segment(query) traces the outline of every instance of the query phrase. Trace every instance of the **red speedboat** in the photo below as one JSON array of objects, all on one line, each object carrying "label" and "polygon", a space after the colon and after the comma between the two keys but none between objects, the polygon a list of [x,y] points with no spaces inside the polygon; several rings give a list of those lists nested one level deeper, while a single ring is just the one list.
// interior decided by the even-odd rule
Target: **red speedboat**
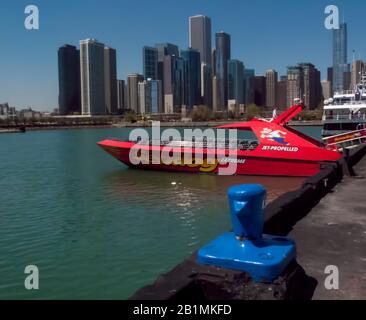
[{"label": "red speedboat", "polygon": [[[256,141],[236,140],[234,149],[231,143],[217,142],[212,149],[212,144],[206,142],[198,144],[191,141],[176,141],[156,144],[151,141],[147,142],[109,140],[105,140],[98,143],[104,150],[123,163],[131,167],[145,169],[184,172],[209,173],[220,174],[220,170],[234,163],[237,165],[234,174],[243,175],[295,176],[306,177],[318,173],[323,162],[330,162],[338,160],[342,156],[339,152],[326,149],[324,144],[293,129],[286,125],[294,116],[302,111],[304,107],[301,103],[291,107],[274,120],[254,119],[250,121],[230,124],[217,127],[219,129],[233,129],[251,131],[256,137]],[[190,153],[194,161],[186,163],[182,157],[182,161],[166,164],[159,160],[163,150],[169,145],[171,152],[178,152],[184,155]],[[144,163],[135,164],[131,159],[131,152],[138,149],[142,152],[149,152],[149,160]],[[195,153],[203,153],[203,161],[195,163]],[[209,157],[215,157],[216,161],[205,161]],[[156,154],[159,159],[156,161]]]}]

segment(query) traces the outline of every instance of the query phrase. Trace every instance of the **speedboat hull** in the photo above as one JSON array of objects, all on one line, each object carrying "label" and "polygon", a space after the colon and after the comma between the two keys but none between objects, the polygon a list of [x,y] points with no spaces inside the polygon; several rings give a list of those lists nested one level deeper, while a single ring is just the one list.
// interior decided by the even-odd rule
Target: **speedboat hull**
[{"label": "speedboat hull", "polygon": [[[133,143],[113,140],[105,140],[98,143],[105,151],[124,164],[132,168],[148,170],[152,170],[176,172],[201,173],[219,174],[220,170],[228,167],[228,162],[235,162],[236,167],[234,175],[257,175],[280,176],[286,176],[303,177],[315,175],[320,171],[321,164],[318,162],[287,159],[264,157],[259,157],[241,154],[237,154],[234,158],[227,157],[226,163],[221,162],[219,154],[213,163],[207,163],[207,160],[197,164],[189,162],[185,162],[183,156],[179,163],[165,163],[161,160],[159,164],[150,162],[145,164],[141,163],[135,164],[131,160],[131,156],[130,152],[134,145]],[[156,153],[160,157],[161,153]],[[152,153],[152,147],[149,151]]]}]

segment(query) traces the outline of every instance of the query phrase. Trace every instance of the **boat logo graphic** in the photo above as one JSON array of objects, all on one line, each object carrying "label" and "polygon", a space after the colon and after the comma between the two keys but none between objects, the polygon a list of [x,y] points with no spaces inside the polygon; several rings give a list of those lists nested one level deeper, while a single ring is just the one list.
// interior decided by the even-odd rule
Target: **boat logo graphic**
[{"label": "boat logo graphic", "polygon": [[276,142],[284,145],[288,145],[289,144],[285,139],[285,135],[288,133],[283,131],[277,130],[273,130],[268,128],[264,128],[261,132],[261,138],[263,139],[267,139],[267,140]]}]

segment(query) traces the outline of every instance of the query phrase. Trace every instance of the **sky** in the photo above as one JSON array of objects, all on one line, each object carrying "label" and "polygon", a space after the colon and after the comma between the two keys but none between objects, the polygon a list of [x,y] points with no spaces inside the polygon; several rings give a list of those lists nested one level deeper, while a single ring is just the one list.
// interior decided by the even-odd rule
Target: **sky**
[{"label": "sky", "polygon": [[[300,1],[286,0],[129,0],[3,0],[0,6],[0,103],[7,102],[18,109],[30,106],[35,110],[50,111],[58,105],[58,78],[57,51],[60,46],[67,44],[78,45],[80,39],[94,38],[117,50],[117,73],[119,79],[125,79],[128,73],[142,73],[142,46],[163,42],[170,42],[178,45],[180,49],[185,49],[189,46],[188,25],[189,16],[200,14],[209,16],[212,21],[213,45],[215,32],[224,31],[231,35],[231,58],[242,60],[247,68],[255,69],[257,75],[263,75],[266,70],[272,68],[277,70],[280,75],[286,74],[286,67],[301,62],[312,62],[322,73],[322,78],[326,78],[326,70],[332,63],[332,32],[324,27],[325,7],[331,4],[338,6],[341,17],[348,25],[348,60],[352,63],[352,51],[356,50],[356,58],[366,59],[366,43],[364,35],[366,24],[366,0],[345,0],[341,1],[307,0]],[[36,5],[39,10],[39,30],[26,30],[24,26],[25,15],[24,10],[28,4]]]}]

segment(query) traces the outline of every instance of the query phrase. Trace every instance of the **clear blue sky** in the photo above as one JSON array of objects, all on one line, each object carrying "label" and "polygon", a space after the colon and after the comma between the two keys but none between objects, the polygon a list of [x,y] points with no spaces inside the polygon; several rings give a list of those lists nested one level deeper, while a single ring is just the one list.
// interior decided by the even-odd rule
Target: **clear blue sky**
[{"label": "clear blue sky", "polygon": [[[352,61],[352,50],[356,49],[362,59],[366,59],[366,42],[364,37],[366,4],[364,0],[331,1],[315,0],[298,1],[292,0],[166,0],[62,0],[3,0],[0,7],[0,103],[7,101],[18,108],[31,106],[39,110],[50,110],[57,105],[58,89],[57,48],[65,43],[77,45],[79,40],[93,37],[106,44],[117,49],[118,78],[123,79],[131,72],[142,72],[142,47],[160,42],[172,42],[183,48],[188,47],[188,17],[192,15],[203,14],[211,17],[213,33],[223,30],[232,36],[232,57],[243,61],[246,67],[255,69],[257,74],[263,74],[267,68],[274,68],[281,74],[285,74],[287,66],[299,62],[308,61],[314,63],[322,72],[322,78],[326,77],[326,68],[332,64],[332,32],[324,28],[324,10],[327,5],[334,4],[338,6],[344,19],[348,24],[349,34],[349,61]],[[36,4],[40,11],[40,31],[31,31],[24,29],[24,7],[29,4]]]}]

